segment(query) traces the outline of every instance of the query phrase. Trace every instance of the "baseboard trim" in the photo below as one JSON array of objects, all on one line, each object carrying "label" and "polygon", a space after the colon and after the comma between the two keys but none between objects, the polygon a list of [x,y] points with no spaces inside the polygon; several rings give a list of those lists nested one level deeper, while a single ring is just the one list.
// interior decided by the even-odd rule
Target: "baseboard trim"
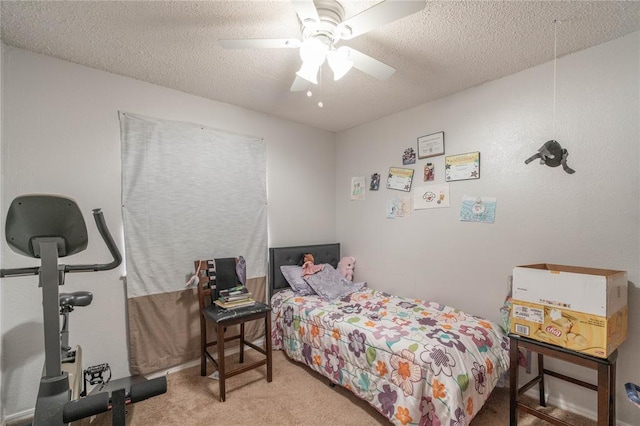
[{"label": "baseboard trim", "polygon": [[[145,376],[147,379],[151,379],[167,375],[189,368],[196,366],[200,364],[200,359],[196,359],[183,364],[149,374]],[[225,351],[226,355],[235,354],[239,352],[239,346],[234,346]],[[256,346],[264,346],[264,336],[252,342]]]},{"label": "baseboard trim", "polygon": [[[597,411],[588,409],[577,405],[559,398],[547,396],[547,403],[561,409],[584,417],[597,422]],[[530,389],[524,394],[538,401],[539,395],[537,389]],[[632,426],[634,425],[616,419],[616,426]]]},{"label": "baseboard trim", "polygon": [[34,418],[35,408],[27,410],[21,412],[10,415],[3,419],[2,426],[6,426],[21,425],[25,424],[28,421],[30,421]]}]

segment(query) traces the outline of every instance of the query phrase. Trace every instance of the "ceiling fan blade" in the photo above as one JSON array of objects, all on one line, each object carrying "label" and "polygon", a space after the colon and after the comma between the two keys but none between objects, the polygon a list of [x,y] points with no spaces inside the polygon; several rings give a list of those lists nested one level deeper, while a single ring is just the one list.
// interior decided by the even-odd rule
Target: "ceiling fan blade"
[{"label": "ceiling fan blade", "polygon": [[426,0],[385,0],[344,21],[339,25],[339,29],[345,28],[345,31],[341,31],[341,38],[347,40],[351,39],[369,31],[377,28],[417,12],[425,8],[426,4]]},{"label": "ceiling fan blade", "polygon": [[223,48],[230,49],[259,48],[297,48],[301,46],[301,41],[297,39],[221,39],[217,41]]},{"label": "ceiling fan blade", "polygon": [[380,80],[386,80],[395,72],[394,68],[379,61],[363,53],[349,47],[349,57],[353,62],[353,67],[374,77]]},{"label": "ceiling fan blade", "polygon": [[311,20],[316,22],[320,22],[319,16],[313,0],[292,0],[292,3],[301,22],[303,23],[307,20]]},{"label": "ceiling fan blade", "polygon": [[306,80],[298,76],[297,75],[290,89],[290,91],[294,92],[305,91],[309,86],[309,82]]}]

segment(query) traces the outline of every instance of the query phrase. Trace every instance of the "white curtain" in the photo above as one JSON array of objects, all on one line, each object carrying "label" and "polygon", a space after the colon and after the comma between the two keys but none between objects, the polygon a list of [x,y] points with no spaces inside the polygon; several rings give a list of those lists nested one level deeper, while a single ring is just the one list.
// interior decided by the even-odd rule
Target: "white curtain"
[{"label": "white curtain", "polygon": [[[266,149],[262,138],[237,134],[192,123],[169,121],[120,112],[122,151],[122,201],[129,310],[130,338],[132,361],[140,351],[136,347],[136,336],[147,337],[155,332],[149,328],[164,324],[166,329],[175,328],[170,323],[176,314],[192,308],[190,300],[184,298],[185,282],[194,271],[193,260],[244,256],[247,262],[247,279],[266,277],[267,257]],[[187,355],[180,355],[180,347],[173,347],[164,356],[168,361],[153,361],[150,367],[140,367],[139,371],[147,371],[168,366],[192,355],[193,347]],[[142,312],[131,312],[131,299],[143,298],[144,304],[138,307]],[[147,311],[158,311],[157,317],[139,318]],[[176,336],[158,334],[158,338],[175,340]],[[163,295],[159,304],[153,303],[153,295]],[[173,300],[177,306],[172,310],[167,307]],[[169,317],[163,317],[162,311],[170,310]],[[132,370],[139,368],[132,364]]]}]

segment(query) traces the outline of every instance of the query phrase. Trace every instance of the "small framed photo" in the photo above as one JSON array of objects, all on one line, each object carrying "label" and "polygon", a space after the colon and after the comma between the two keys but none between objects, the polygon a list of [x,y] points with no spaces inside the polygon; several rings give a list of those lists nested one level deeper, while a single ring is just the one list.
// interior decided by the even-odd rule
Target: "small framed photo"
[{"label": "small framed photo", "polygon": [[431,181],[433,181],[435,176],[435,168],[434,164],[429,162],[424,167],[424,182]]},{"label": "small framed photo", "polygon": [[411,147],[410,147],[405,150],[403,155],[402,158],[402,164],[404,165],[415,164],[416,160],[416,154],[413,148]]},{"label": "small framed photo", "polygon": [[439,132],[419,137],[417,140],[418,148],[418,158],[420,159],[432,157],[445,154],[444,143],[444,132]]},{"label": "small framed photo", "polygon": [[387,183],[387,189],[391,189],[409,192],[411,190],[411,186],[414,173],[413,169],[404,168],[396,167],[390,167],[389,172]]},{"label": "small framed photo", "polygon": [[480,152],[472,152],[468,153],[455,155],[445,157],[445,181],[454,181],[474,179],[480,179]]},{"label": "small framed photo", "polygon": [[378,173],[374,173],[371,175],[370,186],[370,191],[378,191],[380,183],[380,174]]}]

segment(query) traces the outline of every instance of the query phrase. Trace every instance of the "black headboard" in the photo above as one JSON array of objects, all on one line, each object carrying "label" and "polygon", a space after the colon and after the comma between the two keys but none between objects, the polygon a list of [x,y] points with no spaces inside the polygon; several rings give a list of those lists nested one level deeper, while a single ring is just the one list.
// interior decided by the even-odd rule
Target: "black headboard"
[{"label": "black headboard", "polygon": [[329,244],[325,244],[298,246],[269,248],[269,286],[270,288],[269,297],[281,290],[290,287],[280,270],[280,266],[285,265],[296,265],[300,264],[302,258],[305,253],[311,253],[314,257],[315,264],[319,264],[330,263],[335,269],[340,259],[340,243],[333,243]]}]

